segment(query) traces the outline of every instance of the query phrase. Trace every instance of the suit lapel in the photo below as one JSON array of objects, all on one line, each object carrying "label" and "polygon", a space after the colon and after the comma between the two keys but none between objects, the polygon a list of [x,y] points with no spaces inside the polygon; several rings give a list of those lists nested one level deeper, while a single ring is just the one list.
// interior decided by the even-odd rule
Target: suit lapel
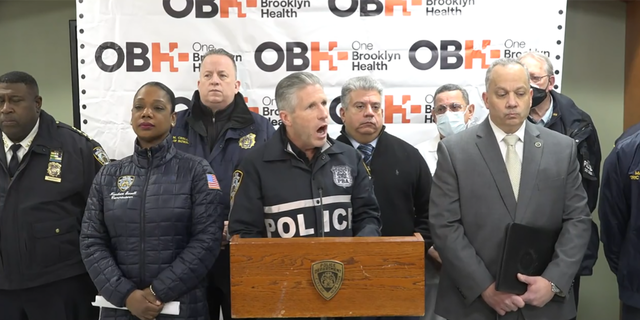
[{"label": "suit lapel", "polygon": [[537,174],[539,170],[543,148],[543,142],[540,138],[540,133],[533,123],[527,123],[525,129],[525,133],[523,145],[523,155],[522,168],[519,191],[518,204],[516,214],[517,220],[522,220],[525,214],[533,192],[537,182]]},{"label": "suit lapel", "polygon": [[487,166],[491,172],[492,176],[512,220],[515,220],[516,208],[516,201],[510,183],[510,181],[504,160],[494,133],[493,133],[488,117],[478,127],[476,144]]}]

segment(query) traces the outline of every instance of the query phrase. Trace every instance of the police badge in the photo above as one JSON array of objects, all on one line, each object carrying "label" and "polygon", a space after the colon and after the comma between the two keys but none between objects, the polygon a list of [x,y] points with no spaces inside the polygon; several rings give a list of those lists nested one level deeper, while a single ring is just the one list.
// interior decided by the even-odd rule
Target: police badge
[{"label": "police badge", "polygon": [[245,136],[239,139],[239,146],[244,149],[248,149],[252,148],[255,144],[255,140],[256,136],[254,133],[250,133]]},{"label": "police badge", "polygon": [[135,176],[131,175],[126,175],[124,176],[120,176],[117,181],[117,185],[118,189],[122,192],[125,192],[131,187],[135,180]]},{"label": "police badge", "polygon": [[326,300],[331,300],[338,292],[342,285],[344,274],[344,264],[338,261],[332,260],[321,260],[313,263],[311,267],[312,279],[314,285],[319,294]]},{"label": "police badge", "polygon": [[60,183],[61,181],[62,160],[63,154],[63,150],[51,150],[50,157],[47,169],[47,173],[45,176],[45,180],[48,181]]},{"label": "police badge", "polygon": [[340,187],[344,187],[344,188],[352,186],[353,180],[351,174],[351,168],[348,166],[345,165],[341,166],[332,166],[331,170],[333,174],[333,180],[336,185]]}]

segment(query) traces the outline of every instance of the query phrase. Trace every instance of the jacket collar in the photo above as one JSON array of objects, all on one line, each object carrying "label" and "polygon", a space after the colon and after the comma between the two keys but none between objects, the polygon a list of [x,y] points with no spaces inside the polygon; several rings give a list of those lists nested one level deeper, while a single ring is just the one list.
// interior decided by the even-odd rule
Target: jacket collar
[{"label": "jacket collar", "polygon": [[[249,126],[255,123],[252,113],[249,109],[242,94],[239,92],[235,95],[233,103],[220,112],[230,112],[229,117],[229,128],[241,129]],[[203,120],[206,117],[213,117],[212,112],[201,101],[199,91],[195,90],[191,100],[192,104],[187,117],[187,121],[192,128],[202,136],[207,136],[207,130]]]},{"label": "jacket collar", "polygon": [[[265,145],[265,152],[263,160],[268,161],[274,161],[291,159],[292,156],[295,156],[295,151],[286,135],[286,129],[284,124],[278,127],[278,129],[271,139],[268,140]],[[328,136],[325,143],[319,152],[328,154],[341,153],[344,151],[334,147],[336,147],[336,141]]]},{"label": "jacket collar", "polygon": [[[349,135],[347,134],[345,125],[343,125],[341,129],[340,134],[341,134],[336,140],[344,143],[350,146],[353,146],[349,138]],[[385,141],[385,137],[386,133],[385,132],[386,126],[383,125],[379,134],[377,138],[378,139],[377,146],[379,146],[381,142]]]},{"label": "jacket collar", "polygon": [[171,158],[176,154],[176,148],[173,146],[172,135],[168,134],[164,140],[157,145],[147,149],[140,147],[137,138],[134,145],[133,163],[144,168],[156,167],[162,164]]}]

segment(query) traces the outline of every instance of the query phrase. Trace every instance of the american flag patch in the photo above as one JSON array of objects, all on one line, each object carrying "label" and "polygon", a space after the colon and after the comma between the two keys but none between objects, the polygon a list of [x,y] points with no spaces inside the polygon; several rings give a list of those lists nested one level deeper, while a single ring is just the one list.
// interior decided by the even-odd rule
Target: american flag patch
[{"label": "american flag patch", "polygon": [[220,187],[216,177],[214,174],[209,174],[205,175],[207,176],[208,185],[209,189],[220,189]]}]

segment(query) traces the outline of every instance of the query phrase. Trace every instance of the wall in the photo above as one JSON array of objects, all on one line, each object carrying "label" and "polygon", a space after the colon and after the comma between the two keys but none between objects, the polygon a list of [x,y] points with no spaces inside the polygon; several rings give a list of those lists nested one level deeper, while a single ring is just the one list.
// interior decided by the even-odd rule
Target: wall
[{"label": "wall", "polygon": [[[569,2],[567,14],[563,87],[563,92],[575,100],[576,104],[591,115],[598,130],[604,160],[612,149],[614,140],[621,134],[623,127],[624,97],[625,7],[625,3],[594,1],[581,1],[579,2]],[[583,278],[578,320],[618,320],[619,307],[616,281],[607,264],[601,249],[593,276]],[[593,218],[599,223],[596,213]]]},{"label": "wall", "polygon": [[43,109],[61,121],[73,125],[72,109],[71,70],[68,21],[75,19],[75,1],[4,1],[0,1],[0,31],[1,36],[0,63],[0,74],[15,70],[25,71],[33,75],[39,83],[40,91],[43,98]]},{"label": "wall", "polygon": [[[566,31],[563,88],[563,92],[573,98],[577,104],[592,116],[598,129],[604,157],[610,152],[614,139],[622,132],[623,118],[624,67],[625,4],[608,1],[572,1],[568,4]],[[0,31],[2,35],[2,49],[0,53],[0,73],[17,69],[26,71],[34,75],[40,84],[45,109],[60,120],[72,124],[72,108],[68,24],[68,20],[75,19],[75,1],[16,1],[4,2],[0,0]],[[618,318],[618,303],[615,279],[611,273],[601,252],[594,275],[583,280],[579,313],[579,320],[612,320]],[[527,23],[543,23],[531,17]]]}]

